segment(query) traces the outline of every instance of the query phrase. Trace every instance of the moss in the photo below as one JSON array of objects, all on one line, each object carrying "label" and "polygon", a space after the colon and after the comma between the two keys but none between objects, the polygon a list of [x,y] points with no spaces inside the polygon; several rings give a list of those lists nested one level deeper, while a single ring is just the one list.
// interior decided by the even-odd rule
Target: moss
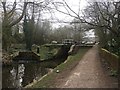
[{"label": "moss", "polygon": [[39,52],[41,53],[36,53],[36,47],[33,47],[32,50],[33,52],[40,56],[41,60],[45,60],[46,59],[51,58],[58,52],[59,48],[53,47],[54,48],[48,47],[45,46],[45,45],[41,45],[43,46],[40,46],[40,51]]},{"label": "moss", "polygon": [[116,70],[111,70],[110,75],[113,76],[117,77],[118,75],[118,71]]}]

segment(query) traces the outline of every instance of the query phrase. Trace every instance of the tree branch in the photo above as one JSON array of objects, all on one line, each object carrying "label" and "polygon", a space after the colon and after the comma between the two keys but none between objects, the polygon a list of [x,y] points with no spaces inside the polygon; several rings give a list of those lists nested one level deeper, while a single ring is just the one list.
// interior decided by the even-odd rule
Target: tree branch
[{"label": "tree branch", "polygon": [[71,11],[77,16],[79,17],[79,13],[78,15],[74,10],[72,10],[65,0],[63,0],[66,5],[70,10]]},{"label": "tree branch", "polygon": [[23,17],[26,11],[27,6],[28,2],[24,2],[23,12],[22,13],[20,17],[16,20],[10,23],[9,26],[11,27],[18,23],[19,21],[20,23],[20,21]]},{"label": "tree branch", "polygon": [[5,15],[7,13],[6,10],[6,2],[2,2],[3,8]]},{"label": "tree branch", "polygon": [[58,9],[54,3],[52,3],[57,11],[70,16],[75,18],[79,18],[75,16],[70,14],[71,13],[67,13],[62,11]]}]

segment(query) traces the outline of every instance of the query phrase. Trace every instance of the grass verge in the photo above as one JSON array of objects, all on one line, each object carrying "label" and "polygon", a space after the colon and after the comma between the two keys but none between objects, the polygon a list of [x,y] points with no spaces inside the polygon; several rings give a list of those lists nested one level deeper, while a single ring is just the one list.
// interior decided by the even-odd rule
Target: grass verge
[{"label": "grass verge", "polygon": [[[55,88],[58,86],[56,85],[60,83],[58,82],[60,79],[61,77],[63,79],[68,76],[72,69],[74,69],[74,68],[78,63],[86,52],[91,48],[89,47],[82,47],[84,48],[80,48],[78,52],[77,53],[77,54],[72,55],[68,56],[67,60],[63,63],[59,65],[55,68],[54,69],[51,73],[49,73],[32,85],[27,87],[28,88]],[[59,70],[59,73],[55,71]]]}]

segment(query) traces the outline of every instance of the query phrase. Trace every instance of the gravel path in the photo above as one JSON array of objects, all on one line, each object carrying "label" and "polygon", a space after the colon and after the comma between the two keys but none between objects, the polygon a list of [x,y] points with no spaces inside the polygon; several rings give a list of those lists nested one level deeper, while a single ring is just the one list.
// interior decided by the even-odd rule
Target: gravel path
[{"label": "gravel path", "polygon": [[97,45],[96,45],[87,52],[79,63],[73,70],[73,72],[72,70],[70,74],[64,81],[66,82],[61,82],[63,83],[59,85],[58,88],[117,88],[118,86],[117,80],[113,77],[110,77],[103,67],[102,67],[98,52],[97,47]]}]

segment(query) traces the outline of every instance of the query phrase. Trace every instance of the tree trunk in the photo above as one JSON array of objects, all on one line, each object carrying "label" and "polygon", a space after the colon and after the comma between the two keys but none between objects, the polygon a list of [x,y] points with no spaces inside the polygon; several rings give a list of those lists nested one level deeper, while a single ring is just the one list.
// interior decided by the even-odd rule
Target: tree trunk
[{"label": "tree trunk", "polygon": [[6,25],[2,24],[2,48],[7,51],[11,44],[11,38],[12,34],[11,31],[11,27],[10,27]]}]

